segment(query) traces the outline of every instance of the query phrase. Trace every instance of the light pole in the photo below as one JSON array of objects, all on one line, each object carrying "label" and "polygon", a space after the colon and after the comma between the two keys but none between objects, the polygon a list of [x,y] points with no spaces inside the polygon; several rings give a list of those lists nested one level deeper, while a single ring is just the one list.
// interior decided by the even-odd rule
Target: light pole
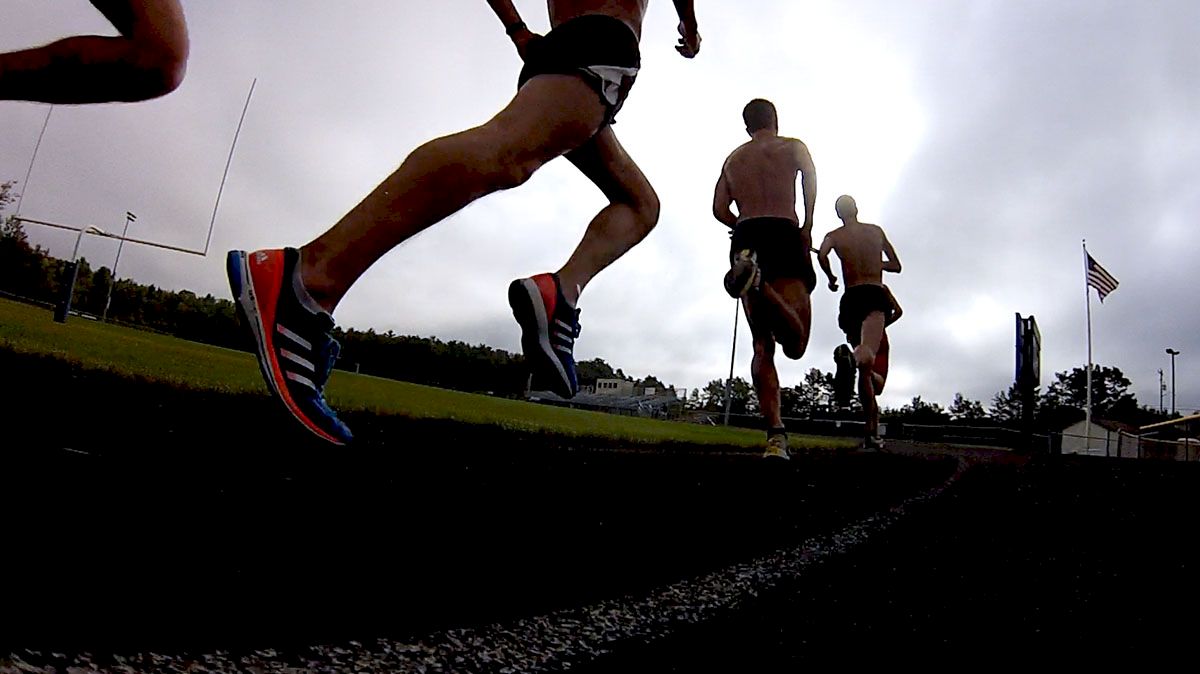
[{"label": "light pole", "polygon": [[110,281],[101,320],[106,321],[116,277],[117,269],[127,231],[129,226],[132,221],[136,221],[137,216],[131,212],[127,211],[125,223],[118,249],[110,276]]},{"label": "light pole", "polygon": [[1175,357],[1181,353],[1180,351],[1170,348],[1168,348],[1164,351],[1171,356],[1171,391],[1172,411],[1172,415],[1176,414],[1175,395]]}]

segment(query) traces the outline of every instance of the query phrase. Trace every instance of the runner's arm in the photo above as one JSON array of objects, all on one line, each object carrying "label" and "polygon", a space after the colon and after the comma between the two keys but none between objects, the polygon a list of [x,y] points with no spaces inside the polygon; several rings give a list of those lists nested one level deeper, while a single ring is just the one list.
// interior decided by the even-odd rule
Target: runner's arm
[{"label": "runner's arm", "polygon": [[804,219],[802,228],[810,240],[814,214],[817,188],[817,183],[815,167],[807,147],[802,141],[796,140],[797,149],[796,156],[801,176],[801,183],[804,205]]},{"label": "runner's arm", "polygon": [[733,201],[726,178],[725,172],[723,169],[715,187],[713,206],[713,214],[716,219],[732,229],[737,225],[737,216],[734,215],[730,208]]},{"label": "runner's arm", "polygon": [[902,269],[901,263],[898,258],[891,243],[887,238],[886,234],[882,234],[882,240],[883,252],[887,259],[883,264],[882,270],[886,272],[900,273]]},{"label": "runner's arm", "polygon": [[884,285],[883,288],[887,293],[893,309],[890,319],[885,323],[885,327],[889,326],[899,320],[903,313],[903,310],[888,286]]},{"label": "runner's arm", "polygon": [[699,53],[701,40],[698,30],[698,26],[694,8],[694,0],[674,0],[675,9],[680,20],[678,30],[680,37],[676,50],[686,58],[693,58]]},{"label": "runner's arm", "polygon": [[818,259],[820,266],[827,277],[830,290],[834,292],[838,291],[837,278],[832,272],[829,257],[829,253],[833,247],[832,237],[827,235],[823,241],[818,252]]},{"label": "runner's arm", "polygon": [[487,0],[489,5],[504,26],[506,32],[510,37],[520,56],[524,59],[527,45],[537,35],[528,29],[511,0]]}]

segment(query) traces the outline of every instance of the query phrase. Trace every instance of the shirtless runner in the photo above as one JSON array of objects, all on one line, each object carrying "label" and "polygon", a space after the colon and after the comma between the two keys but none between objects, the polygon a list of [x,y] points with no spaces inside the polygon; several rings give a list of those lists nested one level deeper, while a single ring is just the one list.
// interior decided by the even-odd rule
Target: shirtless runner
[{"label": "shirtless runner", "polygon": [[[818,254],[819,262],[828,279],[830,289],[836,292],[838,288],[837,278],[830,268],[829,251],[836,252],[840,260],[846,287],[839,306],[839,325],[854,348],[852,354],[834,352],[840,369],[851,365],[848,355],[852,355],[852,366],[858,370],[858,391],[865,417],[865,432],[864,449],[882,449],[883,443],[878,434],[879,412],[876,396],[882,391],[887,369],[887,347],[885,327],[899,317],[899,306],[891,292],[882,282],[882,272],[901,273],[901,264],[887,236],[879,226],[858,221],[857,206],[853,198],[843,195],[835,202],[835,210],[843,225],[829,233],[823,241]],[[882,372],[878,372],[877,358],[883,354]]]},{"label": "shirtless runner", "polygon": [[[596,275],[643,239],[657,223],[660,203],[652,186],[618,141],[611,124],[629,92],[640,67],[639,41],[647,0],[551,0],[547,1],[551,31],[542,37],[529,30],[510,0],[488,0],[524,63],[515,96],[506,107],[481,126],[431,141],[412,151],[398,169],[330,229],[303,247],[229,252],[227,271],[235,302],[255,341],[260,367],[271,391],[307,430],[334,444],[350,442],[352,434],[325,401],[324,388],[340,347],[330,334],[334,324],[331,314],[355,282],[376,260],[398,245],[485,195],[521,185],[544,164],[564,154],[610,201],[591,221],[575,251],[558,271],[514,280],[508,288],[509,303],[522,331],[521,343],[534,383],[569,399],[578,391],[573,349],[579,330],[577,302],[581,292]],[[680,37],[675,50],[692,59],[701,47],[692,0],[674,0]]]},{"label": "shirtless runner", "polygon": [[184,79],[189,47],[187,27],[179,0],[90,0],[118,31],[118,36],[72,36],[41,47],[0,54],[0,99],[34,101],[58,104],[73,104],[140,101],[164,95],[176,89]]},{"label": "shirtless runner", "polygon": [[[736,148],[725,161],[714,193],[713,216],[731,229],[731,267],[725,278],[726,292],[742,301],[753,338],[752,376],[767,429],[767,446],[763,457],[789,459],[786,430],[782,422],[780,388],[774,357],[776,343],[789,359],[799,359],[807,348],[811,323],[810,295],[817,282],[811,259],[811,234],[816,193],[816,173],[810,154],[803,141],[778,135],[777,111],[771,102],[758,98],[747,103],[742,114],[751,140]],[[796,212],[796,174],[801,176],[804,212],[803,225]],[[729,206],[736,202],[738,213],[735,217]]]}]

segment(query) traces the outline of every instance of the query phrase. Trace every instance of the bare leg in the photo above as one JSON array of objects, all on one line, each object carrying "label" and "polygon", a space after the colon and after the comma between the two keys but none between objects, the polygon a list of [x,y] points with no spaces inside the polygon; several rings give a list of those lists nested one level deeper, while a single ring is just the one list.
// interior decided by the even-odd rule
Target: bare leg
[{"label": "bare leg", "polygon": [[882,338],[884,326],[884,316],[882,312],[876,311],[869,314],[864,320],[861,333],[862,337],[860,344],[854,349],[854,355],[859,374],[859,391],[860,399],[866,418],[866,426],[865,431],[868,438],[877,436],[878,430],[879,413],[874,385],[872,368],[874,364],[876,353]]},{"label": "bare leg", "polygon": [[164,95],[176,89],[184,78],[189,47],[185,19],[179,0],[91,0],[93,4],[111,21],[120,33],[119,37],[87,36],[70,37],[38,48],[0,54],[0,99],[37,101],[62,104],[144,100]]},{"label": "bare leg", "polygon": [[778,279],[770,283],[762,283],[759,289],[760,295],[770,306],[775,316],[773,333],[788,359],[796,360],[803,356],[808,344],[811,324],[811,300],[806,286],[798,279]]},{"label": "bare leg", "polygon": [[593,218],[578,246],[558,273],[566,299],[574,304],[583,287],[596,275],[646,237],[658,221],[660,205],[656,193],[640,169],[624,150],[610,127],[605,127],[584,145],[566,155],[569,160],[602,191],[611,202]]},{"label": "bare leg", "polygon": [[586,143],[602,124],[604,109],[593,89],[580,78],[568,75],[542,75],[528,81],[504,110],[481,126],[428,142],[414,150],[396,170],[327,232],[302,248],[301,277],[314,300],[331,312],[351,286],[373,263],[397,245],[485,195],[522,184],[543,164]]},{"label": "bare leg", "polygon": [[886,381],[890,351],[890,346],[886,331],[882,334],[879,347],[876,354],[872,368],[872,374],[873,390],[876,396],[883,392]]},{"label": "bare leg", "polygon": [[763,327],[763,306],[745,298],[743,304],[752,333],[754,349],[751,372],[758,398],[760,410],[769,429],[782,428],[780,388],[777,371],[774,362],[775,343],[770,331]]}]

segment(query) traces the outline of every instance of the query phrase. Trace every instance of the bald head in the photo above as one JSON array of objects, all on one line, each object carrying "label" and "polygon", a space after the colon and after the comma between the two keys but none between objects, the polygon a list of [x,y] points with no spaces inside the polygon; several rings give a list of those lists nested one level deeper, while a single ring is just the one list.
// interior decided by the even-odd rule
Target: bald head
[{"label": "bald head", "polygon": [[844,221],[850,218],[855,218],[858,213],[856,202],[853,198],[847,195],[842,195],[835,201],[835,210],[838,217]]}]

